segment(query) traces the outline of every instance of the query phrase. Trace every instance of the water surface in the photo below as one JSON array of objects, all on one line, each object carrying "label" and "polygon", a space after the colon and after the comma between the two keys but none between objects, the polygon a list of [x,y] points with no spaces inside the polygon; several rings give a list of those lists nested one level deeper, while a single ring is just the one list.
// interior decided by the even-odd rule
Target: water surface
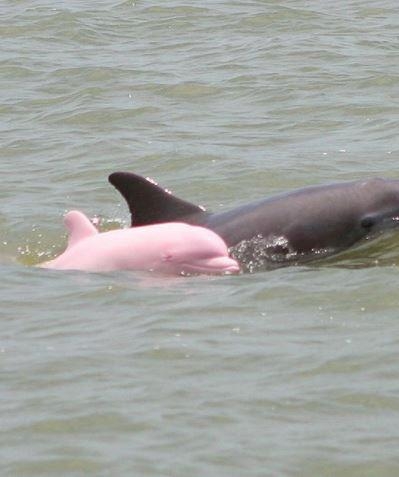
[{"label": "water surface", "polygon": [[243,1],[166,2],[105,0],[98,2],[22,1],[1,4],[0,100],[0,192],[1,332],[0,345],[2,412],[0,447],[2,475],[35,476],[188,476],[398,476],[399,411],[397,357],[399,329],[397,287],[399,249],[395,235],[323,263],[231,277],[166,278],[142,273],[85,274],[48,272],[31,266],[63,249],[65,242],[61,216],[74,207],[100,219],[104,229],[127,224],[128,208],[106,180],[110,172],[127,169],[154,178],[183,198],[217,211],[296,187],[374,176],[398,178],[398,8],[395,2]]}]

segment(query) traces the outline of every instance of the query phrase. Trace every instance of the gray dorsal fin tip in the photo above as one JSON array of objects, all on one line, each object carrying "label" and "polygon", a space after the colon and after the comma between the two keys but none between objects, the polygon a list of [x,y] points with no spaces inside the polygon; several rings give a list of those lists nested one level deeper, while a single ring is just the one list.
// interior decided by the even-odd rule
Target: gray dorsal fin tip
[{"label": "gray dorsal fin tip", "polygon": [[181,221],[191,223],[201,223],[203,217],[207,215],[203,208],[189,202],[183,200],[175,196],[168,191],[159,186],[153,180],[128,172],[114,172],[109,176],[108,180],[121,194],[127,202],[131,214],[132,226],[138,226],[173,221]]}]

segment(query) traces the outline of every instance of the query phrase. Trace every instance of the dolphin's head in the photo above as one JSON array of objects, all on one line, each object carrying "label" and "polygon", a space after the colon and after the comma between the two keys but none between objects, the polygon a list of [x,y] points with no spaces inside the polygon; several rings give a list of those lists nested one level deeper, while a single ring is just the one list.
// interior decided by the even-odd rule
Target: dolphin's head
[{"label": "dolphin's head", "polygon": [[360,186],[362,190],[364,211],[360,218],[360,227],[370,236],[380,233],[386,230],[394,229],[399,226],[399,180],[389,180],[377,178],[362,182]]},{"label": "dolphin's head", "polygon": [[236,260],[228,256],[228,249],[223,239],[214,232],[206,228],[178,223],[168,225],[178,227],[179,239],[173,243],[164,254],[162,259],[167,270],[177,271],[182,274],[195,274],[199,273],[214,274],[229,274],[238,273],[240,268]]}]

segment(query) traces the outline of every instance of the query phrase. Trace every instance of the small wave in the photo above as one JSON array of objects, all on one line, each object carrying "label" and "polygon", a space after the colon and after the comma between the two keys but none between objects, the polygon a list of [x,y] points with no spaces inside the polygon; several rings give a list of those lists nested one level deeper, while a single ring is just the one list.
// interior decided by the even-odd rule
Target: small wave
[{"label": "small wave", "polygon": [[293,249],[287,238],[283,236],[272,236],[265,238],[260,234],[249,240],[245,240],[230,249],[231,254],[241,265],[243,271],[251,273],[258,271],[272,269],[297,263],[301,263],[306,261],[319,259],[332,253],[332,250],[324,249],[313,250],[308,253],[300,253]]}]

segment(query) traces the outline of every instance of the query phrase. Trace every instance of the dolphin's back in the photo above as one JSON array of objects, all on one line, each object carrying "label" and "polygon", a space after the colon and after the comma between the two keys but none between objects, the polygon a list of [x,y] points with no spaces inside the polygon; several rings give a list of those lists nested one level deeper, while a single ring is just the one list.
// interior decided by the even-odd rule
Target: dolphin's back
[{"label": "dolphin's back", "polygon": [[226,212],[210,216],[205,224],[222,236],[228,245],[232,246],[250,237],[261,236],[265,238],[270,236],[287,238],[294,249],[301,253],[316,249],[336,246],[339,241],[341,245],[343,235],[348,243],[355,241],[364,234],[361,225],[360,213],[362,208],[363,195],[358,182],[311,187],[260,200]]}]

